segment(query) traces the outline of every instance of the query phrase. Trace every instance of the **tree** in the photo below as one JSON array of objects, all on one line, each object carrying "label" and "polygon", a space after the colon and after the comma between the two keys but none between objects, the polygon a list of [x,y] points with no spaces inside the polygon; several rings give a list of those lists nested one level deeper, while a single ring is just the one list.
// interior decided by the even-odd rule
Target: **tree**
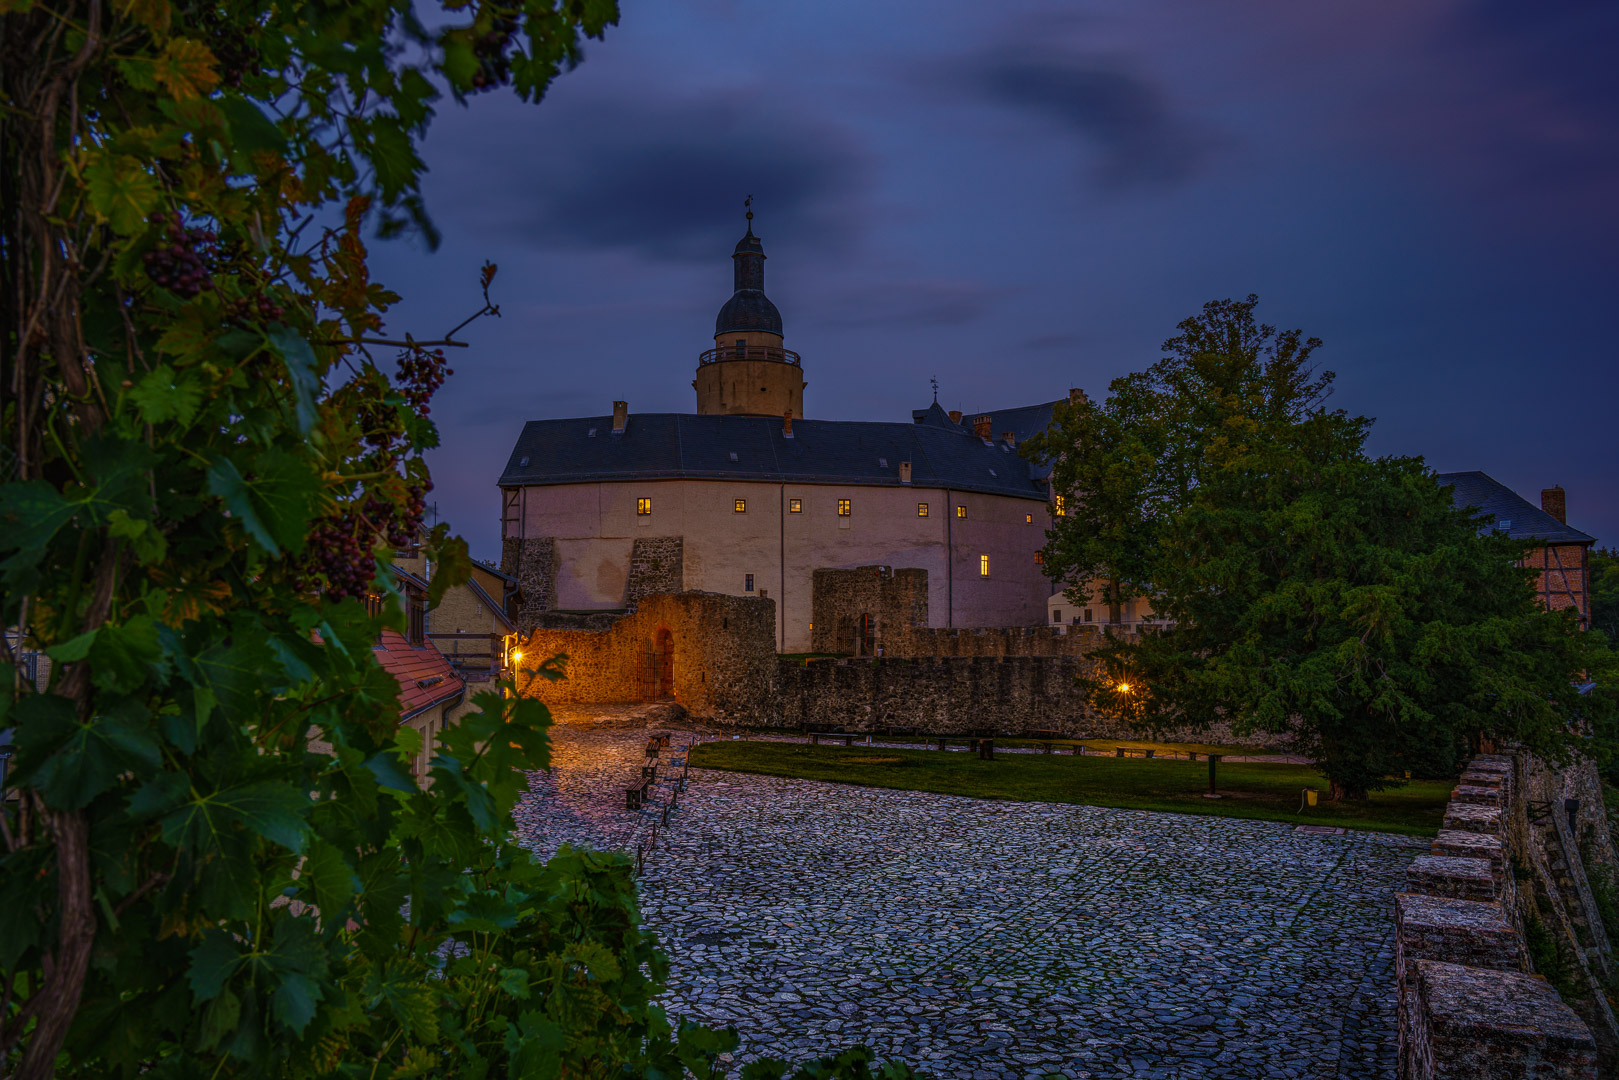
[{"label": "tree", "polygon": [[[1155,730],[1228,721],[1237,732],[1288,732],[1330,781],[1334,798],[1363,798],[1409,768],[1448,762],[1455,747],[1487,738],[1514,740],[1537,752],[1558,756],[1593,729],[1587,721],[1612,714],[1612,659],[1596,636],[1581,634],[1571,616],[1543,611],[1521,566],[1524,545],[1491,530],[1475,514],[1457,509],[1418,457],[1368,458],[1363,446],[1372,421],[1325,407],[1335,376],[1311,365],[1320,340],[1256,323],[1252,297],[1209,303],[1163,345],[1167,355],[1147,370],[1114,380],[1107,401],[1060,404],[1048,431],[1026,444],[1025,454],[1054,463],[1052,483],[1070,510],[1050,530],[1043,560],[1049,576],[1078,590],[1100,579],[1119,597],[1142,595],[1169,625],[1133,637],[1109,637],[1091,690],[1098,704]],[[1582,672],[1603,675],[1598,692],[1581,697],[1570,684]]]},{"label": "tree", "polygon": [[1588,570],[1590,578],[1591,627],[1605,634],[1611,645],[1619,646],[1619,551],[1609,548],[1597,548],[1590,552]]}]

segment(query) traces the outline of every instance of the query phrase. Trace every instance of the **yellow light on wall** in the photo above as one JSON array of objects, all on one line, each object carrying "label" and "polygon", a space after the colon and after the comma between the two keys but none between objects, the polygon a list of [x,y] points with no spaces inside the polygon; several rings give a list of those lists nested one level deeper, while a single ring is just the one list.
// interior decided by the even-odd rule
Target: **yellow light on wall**
[{"label": "yellow light on wall", "polygon": [[523,655],[521,651],[514,651],[512,654],[512,662],[520,662]]}]

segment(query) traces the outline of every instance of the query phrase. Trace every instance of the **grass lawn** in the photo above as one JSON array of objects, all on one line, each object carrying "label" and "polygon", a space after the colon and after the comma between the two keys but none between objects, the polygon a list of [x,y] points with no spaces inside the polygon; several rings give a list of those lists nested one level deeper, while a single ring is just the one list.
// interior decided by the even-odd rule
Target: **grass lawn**
[{"label": "grass lawn", "polygon": [[[1208,765],[1202,761],[1058,755],[998,754],[993,762],[965,753],[871,747],[849,747],[763,741],[722,741],[700,744],[691,755],[691,766],[841,783],[993,799],[1066,803],[1255,819],[1432,835],[1439,827],[1452,784],[1445,781],[1411,781],[1402,787],[1375,793],[1366,804],[1328,804],[1323,778],[1310,767],[1267,763],[1219,763],[1217,800],[1206,799]],[[1299,815],[1300,790],[1307,786],[1324,789],[1320,804]]]}]

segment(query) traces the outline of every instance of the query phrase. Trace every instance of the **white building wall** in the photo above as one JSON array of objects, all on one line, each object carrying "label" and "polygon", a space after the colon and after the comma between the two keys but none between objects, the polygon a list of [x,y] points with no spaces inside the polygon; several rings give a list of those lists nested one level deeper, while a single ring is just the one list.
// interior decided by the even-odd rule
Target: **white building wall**
[{"label": "white building wall", "polygon": [[[692,480],[646,480],[528,487],[522,493],[514,535],[557,538],[557,607],[570,610],[622,607],[633,541],[637,537],[682,536],[685,588],[746,596],[746,574],[754,574],[754,589],[777,601],[777,646],[790,653],[809,649],[812,572],[818,568],[847,568],[872,564],[927,569],[931,626],[1018,626],[1044,623],[1050,587],[1034,557],[1043,544],[1048,512],[1044,501],[919,487]],[[651,515],[635,513],[640,498],[652,499]],[[850,499],[850,515],[839,517],[839,499]],[[989,556],[989,575],[981,574],[981,556]],[[929,515],[920,518],[916,507],[925,501]],[[743,513],[734,509],[738,497],[746,501]],[[955,507],[965,505],[966,518],[956,516]],[[795,497],[802,509],[790,512]]]}]

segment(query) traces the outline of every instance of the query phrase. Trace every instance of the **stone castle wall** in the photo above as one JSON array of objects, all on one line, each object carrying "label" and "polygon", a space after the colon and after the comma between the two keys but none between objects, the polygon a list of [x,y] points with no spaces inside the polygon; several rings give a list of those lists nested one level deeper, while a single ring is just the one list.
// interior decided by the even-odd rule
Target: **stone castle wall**
[{"label": "stone castle wall", "polygon": [[684,588],[684,546],[683,537],[637,537],[633,542],[624,601],[627,609],[634,610],[644,597],[660,593],[680,593]]},{"label": "stone castle wall", "polygon": [[[1596,1080],[1600,1059],[1611,1066],[1619,1055],[1619,1030],[1603,992],[1614,958],[1586,876],[1586,860],[1611,866],[1612,859],[1594,766],[1583,760],[1557,769],[1523,755],[1478,755],[1463,773],[1429,853],[1414,860],[1396,900],[1396,979],[1400,1080],[1505,1080],[1523,1077]],[[1568,968],[1558,980],[1571,995],[1566,1002],[1546,979],[1534,976],[1529,934],[1544,942],[1549,934]]]},{"label": "stone castle wall", "polygon": [[[777,664],[774,699],[768,708],[771,724],[803,730],[875,731],[885,728],[904,728],[927,734],[963,734],[979,732],[1012,735],[1051,729],[1073,738],[1141,739],[1142,733],[1121,720],[1101,716],[1091,710],[1077,678],[1090,673],[1091,663],[1080,656],[1015,656],[895,659],[890,657],[801,660],[782,658]],[[1236,738],[1222,723],[1205,730],[1163,733],[1155,738],[1264,747],[1285,745],[1285,737],[1268,733]]]},{"label": "stone castle wall", "polygon": [[[899,639],[917,628],[926,628],[929,614],[927,570],[912,568],[895,570],[885,566],[872,565],[849,569],[816,569],[812,575],[812,652],[872,656],[880,647],[884,655],[894,655],[894,648]],[[861,616],[871,617],[870,649],[861,631]]]},{"label": "stone castle wall", "polygon": [[554,536],[524,539],[510,538],[503,539],[501,570],[518,580],[519,599],[515,619],[520,633],[525,633],[533,627],[538,616],[556,607],[556,578],[558,567],[558,556]]},{"label": "stone castle wall", "polygon": [[565,680],[518,679],[522,693],[556,705],[616,703],[670,699],[694,715],[730,723],[759,723],[771,691],[776,658],[774,643],[774,603],[768,599],[687,592],[645,596],[633,614],[542,614],[522,639],[523,669],[554,655],[566,654]]}]

